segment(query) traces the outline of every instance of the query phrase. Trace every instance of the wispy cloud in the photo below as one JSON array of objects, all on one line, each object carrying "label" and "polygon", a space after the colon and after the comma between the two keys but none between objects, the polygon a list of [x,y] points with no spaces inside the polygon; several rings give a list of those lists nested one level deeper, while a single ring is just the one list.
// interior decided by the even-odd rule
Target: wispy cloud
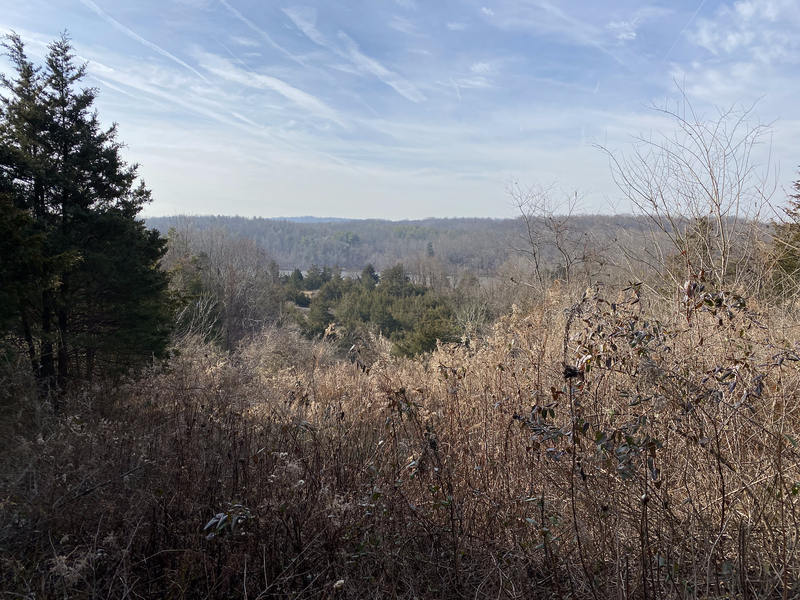
[{"label": "wispy cloud", "polygon": [[240,46],[252,47],[256,47],[260,46],[260,43],[253,39],[239,36],[230,37],[231,42]]},{"label": "wispy cloud", "polygon": [[398,16],[394,16],[388,25],[391,28],[406,34],[416,36],[420,35],[415,25],[407,19]]},{"label": "wispy cloud", "polygon": [[596,47],[624,66],[624,63],[612,52],[607,49],[602,43],[601,38],[596,28],[592,25],[574,17],[560,9],[545,2],[540,2],[540,6],[547,12],[568,25],[568,33],[570,33],[583,43]]},{"label": "wispy cloud", "polygon": [[461,89],[489,89],[495,87],[490,81],[485,78],[480,76],[475,77],[461,78],[450,78],[447,82],[441,81],[436,81],[437,84],[446,87],[453,87],[459,101],[462,101]]},{"label": "wispy cloud", "polygon": [[461,22],[448,22],[446,25],[447,28],[453,31],[463,31],[467,29],[467,25],[465,23]]},{"label": "wispy cloud", "polygon": [[[116,69],[94,60],[90,63],[90,72],[97,78],[109,79],[120,85],[137,91],[147,96],[164,100],[173,107],[177,107],[183,111],[201,116],[256,139],[271,140],[269,150],[273,155],[272,164],[276,161],[291,162],[297,157],[320,156],[329,164],[338,164],[354,171],[359,170],[342,158],[319,149],[319,138],[310,143],[308,138],[298,141],[280,134],[272,126],[268,127],[245,116],[230,105],[230,99],[210,99],[191,92],[187,93],[186,81],[176,81],[173,72],[171,81],[168,72],[153,78],[152,65],[147,65]],[[312,97],[303,96],[303,92],[273,78],[261,77],[256,80],[246,80],[249,73],[243,72],[229,63],[228,81],[244,73],[242,80],[236,82],[253,87],[274,90],[294,103],[310,111],[320,108]],[[170,89],[165,89],[155,81],[175,83]],[[291,156],[286,153],[291,147],[295,152]],[[210,60],[210,66],[217,66]],[[220,59],[224,65],[225,59]]]},{"label": "wispy cloud", "polygon": [[777,0],[748,0],[734,3],[732,7],[723,3],[718,9],[714,19],[699,19],[696,30],[690,34],[691,40],[718,56],[740,54],[744,57],[748,55],[764,63],[770,63],[774,61],[795,62],[800,60],[800,42],[797,35],[800,19],[799,7],[797,1]]},{"label": "wispy cloud", "polygon": [[335,122],[346,128],[344,120],[322,100],[279,79],[266,75],[240,69],[228,60],[213,54],[205,52],[197,52],[199,63],[209,72],[230,82],[237,83],[251,88],[271,90],[289,100],[297,106],[315,116]]},{"label": "wispy cloud", "polygon": [[328,65],[331,68],[342,72],[347,73],[358,76],[362,75],[361,70],[356,67],[351,63],[344,63],[341,62],[337,63],[332,63]]},{"label": "wispy cloud", "polygon": [[232,115],[245,123],[253,127],[261,127],[261,125],[235,111],[231,111]]},{"label": "wispy cloud", "polygon": [[202,79],[209,82],[204,76],[195,69],[186,63],[160,47],[137,34],[108,15],[93,2],[90,0],[79,0],[86,6],[117,29],[121,31],[133,39],[152,49],[194,73]]},{"label": "wispy cloud", "polygon": [[530,0],[522,3],[514,4],[496,17],[491,20],[491,24],[504,30],[515,30],[528,31],[553,38],[562,43],[577,44],[593,47],[604,53],[622,66],[627,68],[626,64],[607,42],[607,37],[606,29],[592,22],[580,19],[560,8],[542,0]]},{"label": "wispy cloud", "polygon": [[131,98],[135,97],[134,95],[125,90],[121,87],[114,85],[107,80],[97,76],[93,74],[88,75],[93,78],[99,82],[105,87],[106,87]]},{"label": "wispy cloud", "polygon": [[256,25],[250,20],[245,17],[225,0],[219,0],[222,5],[237,19],[257,34],[271,46],[287,57],[301,65],[305,66],[305,63],[299,58],[295,56],[274,41],[268,33]]},{"label": "wispy cloud", "polygon": [[[461,96],[459,88],[456,82],[451,79],[450,80],[450,84],[454,89],[458,99],[460,103],[461,100]],[[442,85],[446,85],[441,82],[436,82]]]},{"label": "wispy cloud", "polygon": [[338,37],[342,42],[345,50],[345,54],[349,57],[352,62],[364,70],[370,72],[386,84],[393,88],[397,93],[414,102],[421,102],[427,99],[425,95],[421,92],[411,83],[385,67],[376,60],[362,53],[355,41],[343,32],[339,32]]},{"label": "wispy cloud", "polygon": [[694,20],[701,9],[702,9],[706,2],[706,0],[702,0],[699,6],[694,12],[692,16],[687,23],[683,28],[662,60],[657,70],[660,71],[664,64],[667,60],[671,54],[675,47]]},{"label": "wispy cloud", "polygon": [[606,27],[612,31],[617,39],[621,42],[633,40],[637,38],[637,31],[641,26],[659,19],[670,14],[670,10],[654,7],[642,7],[629,17],[618,20],[613,20],[608,23]]},{"label": "wispy cloud", "polygon": [[[113,81],[117,84],[163,100],[188,112],[198,114],[228,126],[233,123],[227,116],[225,111],[220,109],[220,105],[198,96],[187,97],[185,93],[180,93],[186,89],[186,80],[175,76],[175,72],[165,73],[154,72],[153,64],[138,71],[133,68],[117,69],[106,65],[96,60],[92,60],[89,66],[89,72],[96,77]],[[166,82],[171,82],[172,86],[168,88],[162,85]]]},{"label": "wispy cloud", "polygon": [[462,78],[457,80],[458,85],[463,88],[481,88],[485,89],[489,88],[494,87],[487,79],[483,77],[477,76],[478,77]]},{"label": "wispy cloud", "polygon": [[298,28],[310,39],[317,44],[350,61],[363,71],[370,73],[389,86],[402,96],[414,102],[421,102],[427,99],[424,94],[417,89],[415,85],[384,66],[377,60],[364,54],[360,49],[357,43],[343,31],[339,31],[336,42],[328,40],[316,27],[316,11],[310,8],[300,7],[294,7],[283,10]]},{"label": "wispy cloud", "polygon": [[397,4],[406,9],[414,9],[417,7],[417,3],[413,0],[395,0]]},{"label": "wispy cloud", "polygon": [[[720,98],[731,98],[738,102],[750,103],[764,97],[759,103],[760,108],[780,99],[796,98],[797,82],[796,71],[800,61],[800,40],[796,37],[800,26],[800,15],[796,2],[784,0],[747,0],[719,6],[712,16],[699,18],[693,29],[687,29],[685,36],[690,48],[692,44],[703,49],[689,64],[678,61],[671,65],[670,73],[672,77],[686,82],[686,92],[692,96],[716,104]],[[796,113],[795,109],[781,110],[784,119]]]},{"label": "wispy cloud", "polygon": [[284,13],[288,16],[298,29],[314,42],[320,46],[327,47],[328,43],[324,36],[316,29],[316,11],[312,8],[298,6],[284,9]]},{"label": "wispy cloud", "polygon": [[486,15],[492,17],[490,16],[494,16],[495,12],[491,9],[486,7],[482,7],[481,11]]}]

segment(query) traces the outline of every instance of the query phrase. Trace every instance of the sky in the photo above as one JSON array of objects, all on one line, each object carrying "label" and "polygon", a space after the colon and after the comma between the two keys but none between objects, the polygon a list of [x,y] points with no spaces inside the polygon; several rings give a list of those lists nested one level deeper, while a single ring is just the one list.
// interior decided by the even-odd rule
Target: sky
[{"label": "sky", "polygon": [[136,163],[154,198],[145,215],[210,214],[273,217],[310,215],[354,218],[509,217],[515,213],[506,190],[509,183],[552,186],[556,194],[579,195],[583,212],[628,212],[599,143],[619,157],[630,156],[636,136],[673,135],[676,120],[658,109],[680,110],[688,103],[701,120],[717,118],[720,109],[750,109],[749,125],[771,124],[754,157],[764,163],[780,201],[798,173],[800,145],[800,0],[665,0],[649,2],[630,0],[344,0],[337,2],[278,0],[0,0],[0,32],[20,34],[31,59],[40,63],[50,42],[66,30],[80,60],[89,63],[85,85],[98,88],[97,113],[104,124],[118,123],[126,160]]}]

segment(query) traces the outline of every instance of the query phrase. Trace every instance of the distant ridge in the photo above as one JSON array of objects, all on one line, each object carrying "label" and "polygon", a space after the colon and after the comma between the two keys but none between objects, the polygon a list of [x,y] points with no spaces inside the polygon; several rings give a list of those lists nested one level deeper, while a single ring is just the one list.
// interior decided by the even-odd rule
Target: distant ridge
[{"label": "distant ridge", "polygon": [[278,217],[270,219],[272,220],[281,220],[299,223],[343,223],[357,220],[355,219],[329,217],[301,216],[299,217]]},{"label": "distant ridge", "polygon": [[[360,272],[369,263],[378,271],[392,267],[399,261],[419,261],[420,257],[434,256],[449,268],[467,270],[480,277],[497,272],[509,259],[513,252],[510,243],[522,233],[519,221],[514,219],[462,218],[393,221],[373,219],[353,219],[309,216],[274,218],[210,215],[177,215],[170,217],[147,217],[146,224],[167,236],[171,226],[190,234],[208,231],[218,236],[222,231],[234,237],[253,240],[280,268],[308,270],[312,265],[336,265],[349,271]],[[647,223],[629,215],[574,215],[569,222],[576,234],[598,240],[598,245],[623,234],[627,236],[644,235]]]}]

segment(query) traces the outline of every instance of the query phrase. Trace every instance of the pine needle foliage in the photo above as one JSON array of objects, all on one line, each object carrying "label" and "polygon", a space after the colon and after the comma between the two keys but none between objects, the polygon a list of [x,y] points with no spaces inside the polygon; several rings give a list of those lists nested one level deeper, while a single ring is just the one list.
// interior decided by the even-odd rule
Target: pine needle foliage
[{"label": "pine needle foliage", "polygon": [[57,400],[73,382],[126,369],[164,351],[169,338],[171,315],[167,294],[167,275],[157,267],[166,247],[158,232],[146,229],[138,214],[151,199],[149,191],[137,179],[137,167],[122,160],[116,125],[104,130],[93,107],[98,90],[78,87],[86,73],[85,65],[76,64],[69,39],[65,35],[51,44],[43,66],[35,66],[27,57],[22,39],[14,33],[5,38],[2,46],[13,67],[13,75],[0,78],[0,189],[5,230],[11,228],[13,243],[3,243],[2,276],[11,279],[3,294],[10,296],[0,320],[6,343],[24,352],[44,394]]}]

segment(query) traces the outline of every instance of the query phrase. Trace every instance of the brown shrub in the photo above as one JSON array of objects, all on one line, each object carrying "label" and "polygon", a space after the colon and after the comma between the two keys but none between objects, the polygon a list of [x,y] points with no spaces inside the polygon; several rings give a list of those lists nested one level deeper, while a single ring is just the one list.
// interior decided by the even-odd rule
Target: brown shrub
[{"label": "brown shrub", "polygon": [[613,302],[592,289],[577,303],[563,308],[554,301],[501,318],[490,337],[470,348],[450,344],[421,361],[380,359],[369,365],[331,361],[327,341],[311,346],[292,333],[273,329],[229,357],[202,345],[184,349],[166,367],[120,385],[97,385],[71,397],[68,414],[15,441],[13,453],[3,455],[0,593],[34,597],[327,597],[581,597],[592,598],[787,597],[797,593],[797,498],[800,491],[797,440],[798,347],[784,336],[781,317],[752,311],[735,295],[706,292],[694,281],[680,303],[654,303],[645,309],[638,288],[625,289]]}]

